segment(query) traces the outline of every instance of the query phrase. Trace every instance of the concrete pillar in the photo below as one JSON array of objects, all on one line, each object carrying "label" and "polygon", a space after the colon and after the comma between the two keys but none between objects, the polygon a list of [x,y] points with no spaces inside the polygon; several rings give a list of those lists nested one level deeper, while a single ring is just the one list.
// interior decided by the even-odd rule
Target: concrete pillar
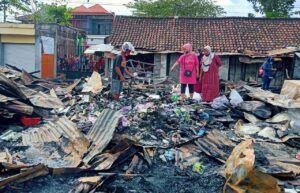
[{"label": "concrete pillar", "polygon": [[161,60],[160,73],[160,77],[166,77],[167,73],[166,69],[167,71],[167,54],[161,54]]},{"label": "concrete pillar", "polygon": [[220,79],[227,80],[229,80],[229,57],[227,56],[220,56],[222,63],[221,67],[219,69],[219,73]]},{"label": "concrete pillar", "polygon": [[167,71],[166,73],[167,67],[167,54],[162,54],[156,53],[158,54],[154,54],[154,63],[155,65],[154,70],[154,74],[155,76],[166,77]]},{"label": "concrete pillar", "polygon": [[154,72],[154,76],[160,76],[160,72],[161,60],[161,54],[157,54],[159,53],[155,54],[154,55],[154,65],[155,63],[153,74]]},{"label": "concrete pillar", "polygon": [[35,71],[36,71],[40,70],[40,73],[36,74],[35,75],[39,77],[41,77],[41,69],[42,62],[41,47],[41,42],[40,44],[41,39],[39,35],[37,37],[36,35],[35,42]]}]

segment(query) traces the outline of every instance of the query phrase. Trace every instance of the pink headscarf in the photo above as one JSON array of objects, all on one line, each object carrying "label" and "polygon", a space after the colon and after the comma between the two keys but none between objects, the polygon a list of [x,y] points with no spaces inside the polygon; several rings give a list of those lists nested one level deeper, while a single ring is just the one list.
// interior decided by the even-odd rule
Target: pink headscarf
[{"label": "pink headscarf", "polygon": [[192,45],[189,43],[185,44],[182,46],[182,50],[183,49],[189,52],[189,53],[192,52]]}]

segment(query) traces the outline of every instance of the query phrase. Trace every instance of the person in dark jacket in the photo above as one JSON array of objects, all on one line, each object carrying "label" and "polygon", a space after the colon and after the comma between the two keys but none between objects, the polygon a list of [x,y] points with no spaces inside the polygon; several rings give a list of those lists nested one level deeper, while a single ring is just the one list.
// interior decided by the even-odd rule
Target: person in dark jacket
[{"label": "person in dark jacket", "polygon": [[273,66],[274,60],[272,57],[268,57],[266,61],[266,62],[263,63],[262,68],[263,72],[262,79],[262,89],[265,90],[269,90],[270,85],[271,81],[273,78],[272,76],[274,68],[273,70]]},{"label": "person in dark jacket", "polygon": [[122,92],[123,88],[123,83],[125,80],[125,74],[132,78],[134,77],[134,74],[133,74],[128,70],[126,66],[127,61],[127,57],[131,54],[130,53],[134,51],[134,49],[133,45],[129,42],[124,42],[124,44],[122,46],[121,52],[116,57],[116,59],[114,63],[112,75],[111,89],[111,93],[113,96],[114,100],[119,100],[120,94]]},{"label": "person in dark jacket", "polygon": [[[195,92],[200,94],[201,92],[202,94],[202,85],[200,77],[196,79],[198,80],[197,81],[194,87],[194,90]],[[197,68],[201,69],[201,63],[203,55],[202,48],[198,48],[198,57],[197,55],[199,63],[199,67]]]}]

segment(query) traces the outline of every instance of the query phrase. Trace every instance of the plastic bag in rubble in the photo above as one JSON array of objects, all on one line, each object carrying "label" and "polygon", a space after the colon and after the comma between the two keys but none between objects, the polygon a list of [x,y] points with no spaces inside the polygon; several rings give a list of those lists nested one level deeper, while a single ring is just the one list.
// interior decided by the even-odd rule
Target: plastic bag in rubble
[{"label": "plastic bag in rubble", "polygon": [[254,168],[255,157],[252,140],[249,139],[242,142],[234,148],[230,156],[226,162],[226,178],[227,180],[222,193],[279,193],[281,192],[276,179],[270,175],[259,171]]},{"label": "plastic bag in rubble", "polygon": [[229,106],[229,101],[226,97],[225,95],[218,97],[215,99],[213,101],[211,105],[211,107],[215,109],[219,109],[222,110],[227,109],[228,104]]},{"label": "plastic bag in rubble", "polygon": [[235,107],[237,107],[241,102],[242,104],[243,100],[239,93],[234,89],[233,90],[232,89],[229,97],[230,101],[230,104]]},{"label": "plastic bag in rubble", "polygon": [[202,101],[202,98],[200,94],[198,93],[194,93],[193,95],[193,99],[197,101]]},{"label": "plastic bag in rubble", "polygon": [[180,89],[180,84],[176,85],[174,85],[173,84],[172,89],[171,93],[174,94],[180,95],[181,94]]},{"label": "plastic bag in rubble", "polygon": [[122,118],[122,127],[125,128],[129,127],[130,125],[130,123],[128,119],[124,116]]}]

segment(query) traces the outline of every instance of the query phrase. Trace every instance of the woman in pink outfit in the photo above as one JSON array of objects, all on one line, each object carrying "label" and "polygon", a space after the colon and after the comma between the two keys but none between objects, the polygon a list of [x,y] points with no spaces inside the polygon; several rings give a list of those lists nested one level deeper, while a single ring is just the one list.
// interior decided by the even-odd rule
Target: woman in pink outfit
[{"label": "woman in pink outfit", "polygon": [[199,74],[199,70],[198,65],[199,67],[199,62],[197,56],[192,50],[192,45],[190,44],[186,44],[182,46],[182,50],[184,54],[180,56],[180,57],[175,63],[171,69],[172,72],[176,66],[180,65],[180,74],[181,94],[181,98],[184,99],[185,97],[185,92],[187,85],[189,88],[190,97],[193,98],[194,88],[195,83],[196,85],[196,79]]},{"label": "woman in pink outfit", "polygon": [[201,70],[200,74],[202,86],[201,92],[202,90],[202,99],[205,101],[210,102],[212,101],[219,96],[219,67],[222,65],[221,60],[217,54],[212,53],[211,48],[210,46],[206,46],[203,50],[204,55],[201,62]]}]

